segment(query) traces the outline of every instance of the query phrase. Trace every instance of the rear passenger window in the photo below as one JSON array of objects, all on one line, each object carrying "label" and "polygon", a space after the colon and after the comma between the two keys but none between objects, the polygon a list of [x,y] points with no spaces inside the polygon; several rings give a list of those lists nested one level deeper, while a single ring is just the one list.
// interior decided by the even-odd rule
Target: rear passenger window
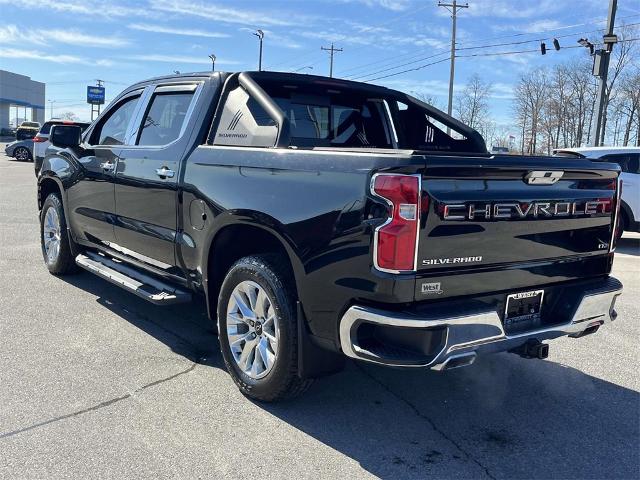
[{"label": "rear passenger window", "polygon": [[222,112],[214,140],[215,145],[270,147],[275,145],[278,133],[278,129],[275,123],[267,113],[241,86],[228,93]]},{"label": "rear passenger window", "polygon": [[179,138],[186,116],[190,104],[193,97],[193,92],[168,92],[154,94],[146,113],[140,130],[137,144],[142,145],[155,146],[166,145],[174,141]]},{"label": "rear passenger window", "polygon": [[600,160],[619,164],[623,172],[628,173],[639,173],[639,166],[640,154],[630,153],[625,153],[623,154],[611,154],[600,157]]}]

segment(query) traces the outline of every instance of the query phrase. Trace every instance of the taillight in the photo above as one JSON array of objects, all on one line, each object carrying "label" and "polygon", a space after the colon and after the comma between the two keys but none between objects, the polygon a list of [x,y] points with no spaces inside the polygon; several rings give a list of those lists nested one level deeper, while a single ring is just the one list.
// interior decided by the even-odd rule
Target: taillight
[{"label": "taillight", "polygon": [[623,183],[622,179],[618,177],[616,192],[614,196],[614,200],[615,204],[613,209],[615,213],[614,214],[612,228],[613,232],[609,251],[612,252],[615,250],[617,242],[620,232],[621,225],[619,212],[620,212]]},{"label": "taillight", "polygon": [[36,143],[40,143],[45,142],[49,139],[35,135],[37,136],[33,137],[33,142]]},{"label": "taillight", "polygon": [[[371,189],[373,194],[382,198],[387,202],[390,208],[388,221],[375,230],[374,245],[374,265],[380,270],[394,273],[416,270],[416,254],[421,204],[420,177],[416,175],[386,174],[377,174],[373,177]],[[424,201],[422,207],[425,208]]]}]

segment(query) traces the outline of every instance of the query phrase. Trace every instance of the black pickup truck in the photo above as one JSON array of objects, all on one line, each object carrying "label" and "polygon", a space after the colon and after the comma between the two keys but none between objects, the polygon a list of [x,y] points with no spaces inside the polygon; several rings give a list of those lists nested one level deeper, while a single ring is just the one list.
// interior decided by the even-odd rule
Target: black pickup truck
[{"label": "black pickup truck", "polygon": [[506,350],[530,358],[545,358],[549,347],[543,341],[565,335],[580,338],[616,318],[615,303],[623,285],[611,276],[619,198],[619,166],[582,159],[489,155],[481,135],[444,113],[408,95],[379,86],[315,76],[265,72],[215,73],[162,76],[127,88],[83,134],[78,126],[53,126],[50,148],[38,176],[42,252],[49,271],[59,276],[82,267],[157,305],[191,301],[193,295],[203,295],[217,328],[222,355],[231,376],[245,395],[267,401],[299,394],[318,376],[339,370],[346,357],[397,367],[426,367],[443,370],[469,365],[481,354]]}]

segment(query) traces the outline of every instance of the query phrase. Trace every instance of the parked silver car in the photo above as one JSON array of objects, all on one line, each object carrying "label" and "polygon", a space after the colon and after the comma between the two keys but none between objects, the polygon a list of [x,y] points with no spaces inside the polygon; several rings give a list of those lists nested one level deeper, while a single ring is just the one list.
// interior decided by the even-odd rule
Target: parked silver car
[{"label": "parked silver car", "polygon": [[33,161],[33,148],[34,144],[33,139],[25,139],[23,140],[17,140],[13,142],[6,145],[5,150],[6,155],[20,161]]}]

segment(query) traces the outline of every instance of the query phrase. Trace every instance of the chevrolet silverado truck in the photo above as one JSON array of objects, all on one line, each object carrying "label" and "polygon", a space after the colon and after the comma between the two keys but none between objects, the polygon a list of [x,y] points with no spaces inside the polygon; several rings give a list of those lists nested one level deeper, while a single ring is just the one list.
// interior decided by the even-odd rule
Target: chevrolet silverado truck
[{"label": "chevrolet silverado truck", "polygon": [[373,85],[316,76],[269,72],[213,73],[171,75],[138,83],[123,91],[84,133],[78,125],[53,126],[50,147],[38,175],[42,252],[48,270],[58,276],[83,268],[156,305],[169,305],[203,297],[218,334],[220,351],[231,377],[246,396],[269,402],[302,393],[315,378],[339,370],[347,357],[394,367],[424,367],[442,371],[471,364],[482,354],[506,351],[530,358],[546,358],[549,338],[589,335],[616,318],[615,304],[623,285],[611,275],[620,198],[619,165],[582,159],[489,154],[481,135],[448,115],[404,93]]}]

